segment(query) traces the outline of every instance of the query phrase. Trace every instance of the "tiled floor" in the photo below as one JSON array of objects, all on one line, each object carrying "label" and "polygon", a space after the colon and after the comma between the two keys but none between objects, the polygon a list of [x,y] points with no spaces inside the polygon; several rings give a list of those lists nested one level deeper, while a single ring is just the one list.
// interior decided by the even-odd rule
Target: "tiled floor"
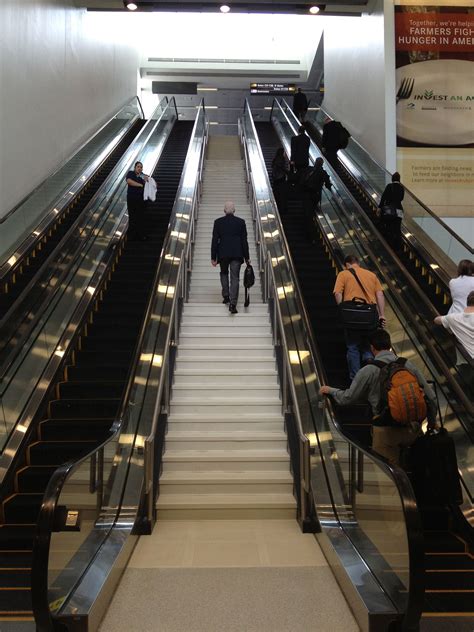
[{"label": "tiled floor", "polygon": [[141,537],[129,564],[129,568],[196,567],[218,567],[327,566],[326,562],[312,534],[302,534],[296,522],[292,520],[249,520],[235,521],[227,520],[187,522],[163,520],[157,524],[152,537]]},{"label": "tiled floor", "polygon": [[359,628],[333,576],[313,535],[301,533],[295,520],[225,520],[188,522],[161,520],[150,537],[141,537],[100,628],[100,632],[247,632],[357,632]]}]

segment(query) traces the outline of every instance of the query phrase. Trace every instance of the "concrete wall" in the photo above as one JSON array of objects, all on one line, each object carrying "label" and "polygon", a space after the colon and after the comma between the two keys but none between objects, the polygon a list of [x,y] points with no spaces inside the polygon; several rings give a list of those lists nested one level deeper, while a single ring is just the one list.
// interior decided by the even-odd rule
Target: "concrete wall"
[{"label": "concrete wall", "polygon": [[395,170],[396,148],[394,89],[393,5],[387,0],[387,19],[384,21],[384,0],[375,0],[369,12],[358,18],[352,17],[324,17],[324,46],[325,92],[323,106],[334,118],[343,122],[354,138],[369,151],[378,162],[390,170]]},{"label": "concrete wall", "polygon": [[21,199],[54,170],[103,122],[127,100],[136,93],[137,54],[135,47],[122,40],[114,41],[106,16],[100,19],[84,10],[73,7],[73,0],[2,0],[0,9],[0,217],[6,213]]}]

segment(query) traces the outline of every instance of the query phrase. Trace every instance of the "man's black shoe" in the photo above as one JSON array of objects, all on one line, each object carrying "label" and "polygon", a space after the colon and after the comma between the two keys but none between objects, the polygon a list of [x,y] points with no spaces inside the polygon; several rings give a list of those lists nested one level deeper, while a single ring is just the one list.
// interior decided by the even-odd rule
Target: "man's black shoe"
[{"label": "man's black shoe", "polygon": [[229,296],[224,296],[222,303],[224,304],[228,304],[230,301],[230,300]]},{"label": "man's black shoe", "polygon": [[239,313],[235,305],[231,304],[230,303],[229,308],[230,313],[235,314]]}]

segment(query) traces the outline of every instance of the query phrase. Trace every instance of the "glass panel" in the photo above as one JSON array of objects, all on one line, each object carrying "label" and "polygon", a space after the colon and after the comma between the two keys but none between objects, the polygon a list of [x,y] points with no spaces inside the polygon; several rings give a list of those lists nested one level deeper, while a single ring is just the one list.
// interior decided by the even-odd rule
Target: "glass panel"
[{"label": "glass panel", "polygon": [[[151,120],[145,127],[109,177],[100,195],[94,199],[80,235],[71,236],[73,250],[65,246],[64,250],[43,274],[41,282],[51,286],[52,294],[46,307],[40,306],[45,312],[24,343],[3,377],[0,395],[7,421],[4,433],[0,434],[0,449],[4,448],[9,433],[20,417],[24,406],[31,395],[32,388],[39,380],[43,370],[62,336],[117,230],[126,207],[126,184],[124,178],[133,158],[139,151],[145,166],[154,167],[168,136],[168,128],[174,123],[176,116],[174,108],[167,108],[158,121]],[[62,269],[67,264],[67,272],[59,286],[55,285]]]},{"label": "glass panel", "polygon": [[70,190],[74,193],[80,189],[126,132],[133,121],[140,116],[138,101],[135,97],[131,102],[126,105],[85,144],[60,168],[39,186],[21,203],[16,207],[15,211],[0,222],[0,263],[10,257],[16,246],[26,237],[25,232],[33,230],[38,223],[53,207],[60,209],[71,200]]}]

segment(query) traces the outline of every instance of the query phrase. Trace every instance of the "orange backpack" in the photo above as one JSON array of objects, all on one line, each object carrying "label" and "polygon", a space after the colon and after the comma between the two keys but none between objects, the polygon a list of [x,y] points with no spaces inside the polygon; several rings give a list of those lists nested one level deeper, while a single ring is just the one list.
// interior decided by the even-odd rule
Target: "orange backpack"
[{"label": "orange backpack", "polygon": [[389,363],[373,360],[373,364],[380,368],[381,418],[387,418],[400,425],[407,425],[411,423],[421,423],[427,417],[427,408],[423,389],[420,385],[416,376],[413,372],[406,368],[406,358],[398,358],[394,361]]}]

